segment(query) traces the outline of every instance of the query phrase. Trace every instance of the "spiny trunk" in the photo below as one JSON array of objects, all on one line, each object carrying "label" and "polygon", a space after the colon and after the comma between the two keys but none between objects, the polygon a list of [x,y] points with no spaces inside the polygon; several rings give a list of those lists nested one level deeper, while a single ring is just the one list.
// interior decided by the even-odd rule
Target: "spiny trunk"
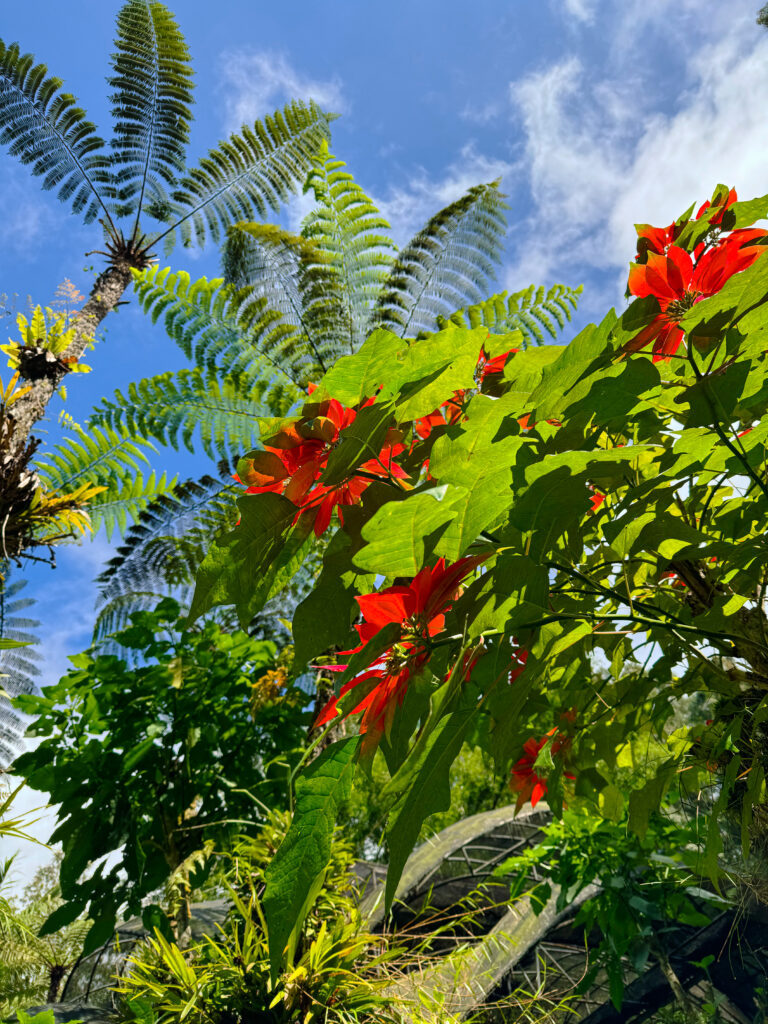
[{"label": "spiny trunk", "polygon": [[[130,264],[124,262],[109,267],[98,276],[86,305],[73,317],[74,337],[64,356],[77,359],[81,357],[99,325],[110,312],[115,309],[132,280]],[[21,382],[30,386],[30,390],[13,405],[12,412],[14,424],[13,441],[14,449],[18,449],[25,444],[36,423],[44,416],[48,404],[61,380],[60,374]]]}]

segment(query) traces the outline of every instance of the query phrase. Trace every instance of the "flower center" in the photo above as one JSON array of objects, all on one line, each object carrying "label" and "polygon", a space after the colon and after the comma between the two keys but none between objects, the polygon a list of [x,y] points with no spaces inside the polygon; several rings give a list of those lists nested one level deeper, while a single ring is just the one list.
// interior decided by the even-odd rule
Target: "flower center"
[{"label": "flower center", "polygon": [[687,312],[694,306],[701,293],[697,291],[686,291],[682,298],[670,302],[665,311],[665,316],[671,321],[677,322],[682,319]]}]

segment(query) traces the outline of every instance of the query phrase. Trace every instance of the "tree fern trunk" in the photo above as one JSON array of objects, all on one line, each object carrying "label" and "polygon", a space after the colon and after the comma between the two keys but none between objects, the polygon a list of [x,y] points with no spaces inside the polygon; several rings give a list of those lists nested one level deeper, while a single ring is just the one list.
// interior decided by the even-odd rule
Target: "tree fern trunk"
[{"label": "tree fern trunk", "polygon": [[[101,322],[118,304],[131,282],[131,267],[127,262],[110,266],[101,273],[95,282],[87,302],[73,319],[74,335],[73,340],[64,354],[64,358],[80,359]],[[51,363],[52,374],[23,382],[31,389],[13,405],[13,446],[16,451],[24,444],[35,425],[44,415],[48,404],[62,378],[58,363]]]}]

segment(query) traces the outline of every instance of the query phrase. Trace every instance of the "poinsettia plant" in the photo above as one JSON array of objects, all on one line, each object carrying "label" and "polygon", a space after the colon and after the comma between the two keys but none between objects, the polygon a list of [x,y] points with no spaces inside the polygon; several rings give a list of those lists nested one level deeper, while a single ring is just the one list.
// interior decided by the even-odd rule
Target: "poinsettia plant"
[{"label": "poinsettia plant", "polygon": [[[241,523],[211,549],[200,570],[193,615],[220,603],[235,604],[245,623],[294,573],[317,535],[326,535],[323,566],[313,590],[297,609],[293,622],[297,667],[327,665],[338,682],[337,695],[321,713],[318,726],[344,716],[360,728],[330,745],[297,776],[294,824],[270,868],[265,903],[273,964],[280,965],[323,878],[336,811],[377,748],[382,751],[391,776],[382,796],[390,800],[388,902],[425,817],[450,805],[449,769],[466,741],[488,749],[519,803],[546,795],[552,809],[584,805],[617,822],[624,813],[639,836],[670,789],[694,794],[709,786],[715,800],[700,871],[717,880],[720,816],[738,814],[747,846],[755,808],[766,804],[768,694],[766,405],[768,392],[768,233],[752,224],[768,214],[768,197],[740,203],[734,191],[719,185],[710,201],[665,228],[638,227],[638,254],[629,271],[629,307],[583,329],[568,345],[526,349],[520,336],[453,327],[414,340],[376,329],[356,354],[342,357],[320,381],[297,416],[262,424],[262,447],[241,461]],[[675,713],[683,698],[703,693],[710,724],[679,726]]]}]

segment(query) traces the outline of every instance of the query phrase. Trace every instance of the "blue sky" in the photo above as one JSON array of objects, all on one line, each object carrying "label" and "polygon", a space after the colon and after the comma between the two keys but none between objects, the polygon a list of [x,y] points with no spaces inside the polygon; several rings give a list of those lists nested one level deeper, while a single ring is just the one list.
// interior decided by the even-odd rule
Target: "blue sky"
[{"label": "blue sky", "polygon": [[[431,215],[474,184],[501,177],[511,207],[507,250],[498,274],[499,289],[558,282],[586,285],[578,322],[602,316],[608,306],[621,303],[636,222],[667,223],[695,200],[702,201],[720,180],[736,187],[743,199],[768,192],[768,33],[754,24],[759,0],[481,0],[473,4],[451,0],[336,1],[332,4],[255,5],[244,0],[172,3],[189,44],[196,71],[196,103],[190,162],[239,124],[274,110],[291,98],[312,98],[342,115],[333,127],[333,149],[380,205],[400,245]],[[65,276],[87,293],[91,281],[84,252],[99,245],[98,229],[84,227],[5,152],[0,152],[0,291],[46,304]],[[0,37],[19,42],[65,81],[107,137],[110,132],[106,84],[117,2],[39,0],[5,7],[0,17]],[[66,668],[66,657],[87,645],[93,620],[93,577],[111,550],[101,535],[91,544],[59,550],[57,571],[33,567],[27,573],[45,638],[42,684],[54,681]],[[70,382],[67,409],[79,420],[104,395],[136,378],[184,365],[183,356],[132,304],[108,319],[106,336],[89,359],[95,372]],[[172,258],[172,266],[215,277],[218,253],[213,250]],[[156,460],[160,468],[192,475],[209,470],[208,462],[164,453]],[[299,200],[284,215],[296,225],[308,206]],[[45,439],[58,437],[56,399]]]}]

